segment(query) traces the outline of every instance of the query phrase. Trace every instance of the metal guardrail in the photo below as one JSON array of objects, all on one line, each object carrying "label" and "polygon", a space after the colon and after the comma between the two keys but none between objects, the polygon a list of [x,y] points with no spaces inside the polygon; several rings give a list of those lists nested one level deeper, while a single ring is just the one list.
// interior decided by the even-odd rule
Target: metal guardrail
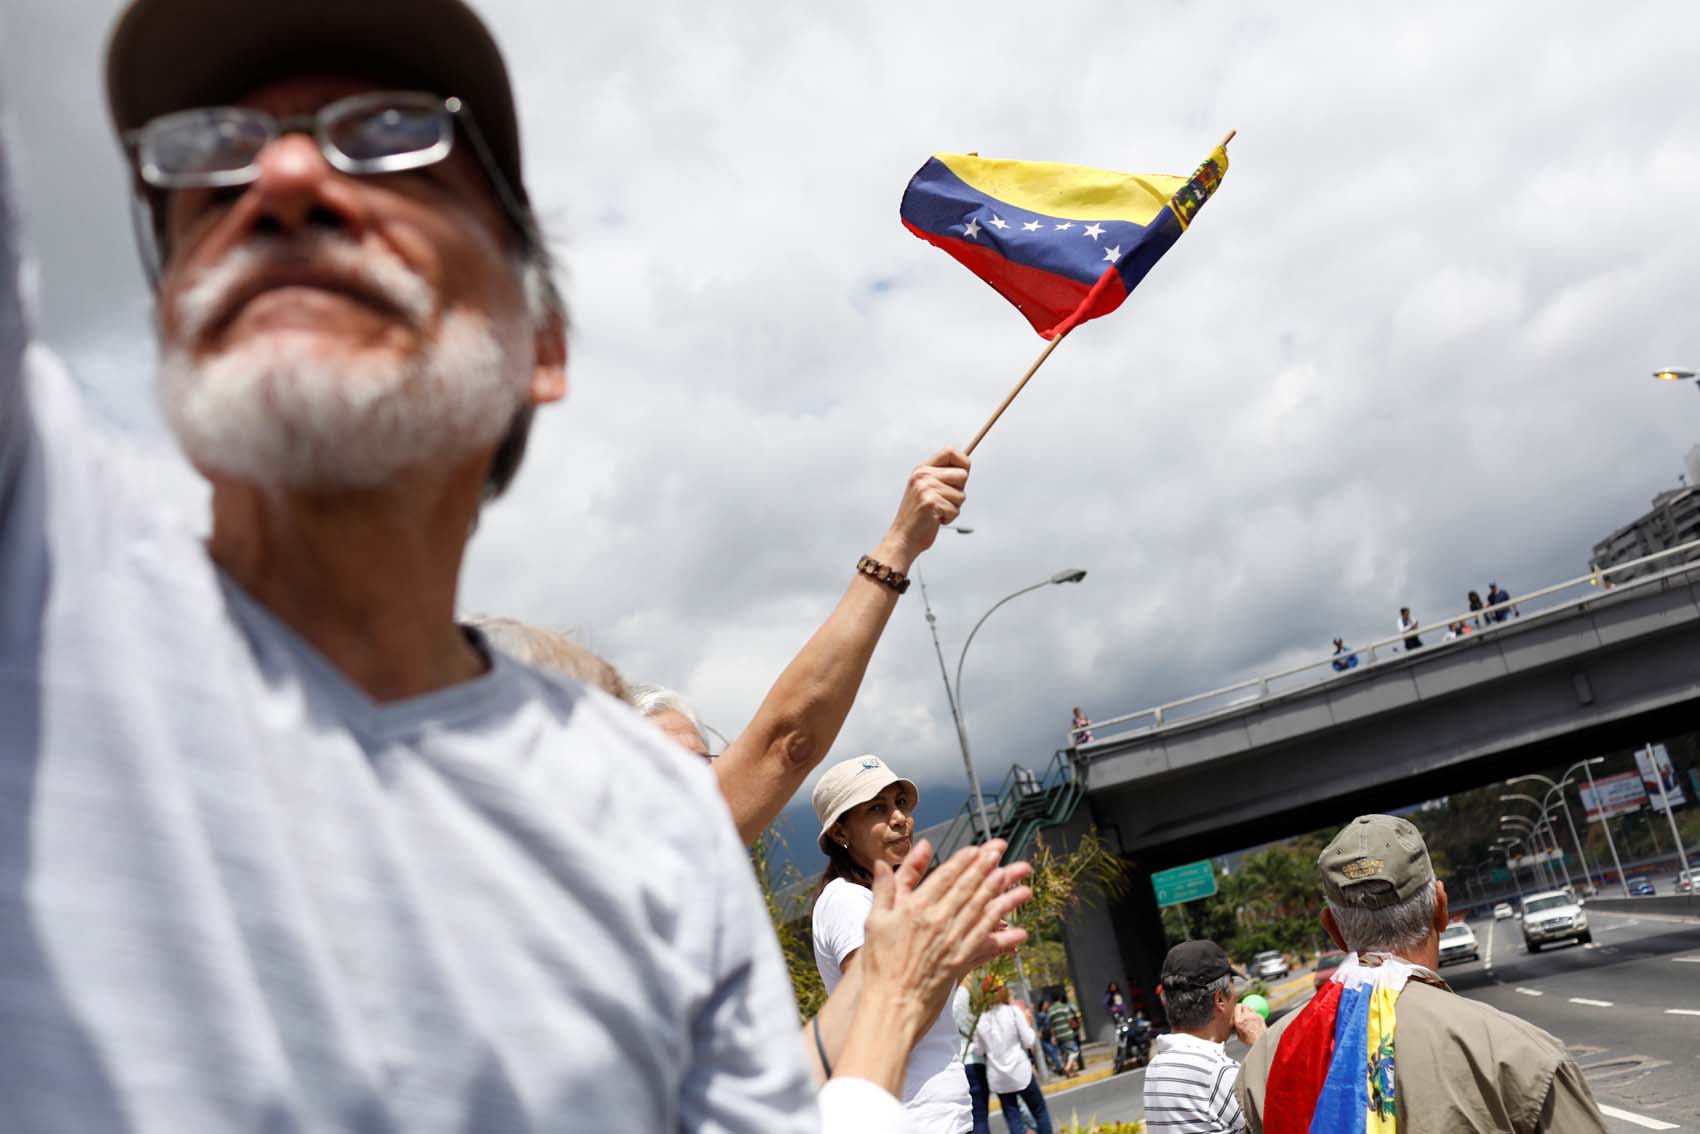
[{"label": "metal guardrail", "polygon": [[[1424,656],[1562,612],[1579,609],[1603,598],[1653,586],[1672,576],[1694,568],[1690,561],[1700,557],[1700,539],[1568,580],[1474,611],[1467,611],[1371,642],[1366,646],[1131,713],[1092,722],[1067,734],[1067,744],[1084,752],[1117,739],[1149,733],[1231,712],[1274,696],[1321,686],[1332,680],[1411,656],[1399,648],[1405,639],[1424,631],[1433,632],[1461,621],[1472,627],[1472,633],[1449,641],[1424,643]],[[1611,584],[1611,577],[1654,563],[1674,560],[1674,564],[1619,585]],[[1533,603],[1585,586],[1585,594],[1528,611],[1522,609]],[[1358,664],[1344,671],[1335,669],[1335,662],[1348,658],[1358,658]],[[1511,612],[1517,620],[1493,621],[1493,612]],[[1092,734],[1092,739],[1081,743],[1077,738],[1081,732]]]}]

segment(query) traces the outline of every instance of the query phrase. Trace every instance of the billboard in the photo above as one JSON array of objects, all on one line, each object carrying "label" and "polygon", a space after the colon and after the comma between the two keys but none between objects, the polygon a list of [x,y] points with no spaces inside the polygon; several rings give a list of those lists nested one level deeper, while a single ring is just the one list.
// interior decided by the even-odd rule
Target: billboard
[{"label": "billboard", "polygon": [[1580,784],[1580,792],[1588,822],[1636,811],[1646,804],[1648,799],[1644,783],[1638,772],[1626,772],[1597,778],[1592,788],[1586,783]]},{"label": "billboard", "polygon": [[1664,798],[1668,797],[1670,807],[1680,806],[1686,803],[1683,786],[1677,775],[1665,745],[1659,744],[1636,751],[1636,761],[1651,807],[1658,811],[1664,810]]}]

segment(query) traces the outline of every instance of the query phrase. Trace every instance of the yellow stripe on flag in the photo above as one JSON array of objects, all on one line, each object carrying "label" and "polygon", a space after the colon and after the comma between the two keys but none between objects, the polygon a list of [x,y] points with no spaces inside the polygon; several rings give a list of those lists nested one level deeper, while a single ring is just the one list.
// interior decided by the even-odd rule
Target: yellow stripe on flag
[{"label": "yellow stripe on flag", "polygon": [[990,159],[968,154],[939,154],[933,155],[970,187],[1011,206],[1034,213],[1085,221],[1120,220],[1147,226],[1166,207],[1171,197],[1189,181],[1186,177],[1158,174],[1129,174],[1061,163]]}]

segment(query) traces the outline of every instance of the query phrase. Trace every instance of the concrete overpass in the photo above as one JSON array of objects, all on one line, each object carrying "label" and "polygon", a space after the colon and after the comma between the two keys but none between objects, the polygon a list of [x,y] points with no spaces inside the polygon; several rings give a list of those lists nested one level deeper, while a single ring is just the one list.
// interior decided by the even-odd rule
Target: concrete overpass
[{"label": "concrete overpass", "polygon": [[[1165,943],[1147,875],[1152,871],[1325,827],[1359,813],[1397,808],[1544,767],[1624,748],[1692,727],[1700,711],[1700,567],[1674,566],[1616,588],[1585,577],[1516,600],[1523,614],[1452,642],[1435,642],[1405,653],[1394,638],[1363,648],[1358,667],[1336,674],[1328,659],[1094,725],[1095,739],[1074,749],[1089,790],[1070,830],[1094,823],[1136,866],[1136,883],[1124,901],[1071,918],[1067,943],[1086,1010],[1109,979],[1126,981],[1151,993]],[[1666,562],[1681,564],[1676,548]]]}]

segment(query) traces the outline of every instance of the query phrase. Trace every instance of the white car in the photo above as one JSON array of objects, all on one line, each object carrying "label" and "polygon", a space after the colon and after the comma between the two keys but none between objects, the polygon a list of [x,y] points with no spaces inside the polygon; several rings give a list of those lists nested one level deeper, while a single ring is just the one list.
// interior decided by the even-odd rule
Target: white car
[{"label": "white car", "polygon": [[1580,944],[1589,944],[1592,939],[1586,915],[1574,895],[1565,890],[1554,890],[1524,896],[1522,904],[1524,942],[1529,954],[1537,953],[1544,945],[1561,940],[1574,940]]},{"label": "white car", "polygon": [[1284,978],[1290,974],[1290,967],[1284,956],[1278,951],[1264,951],[1255,955],[1250,966],[1250,974],[1253,980],[1266,980]]},{"label": "white car", "polygon": [[1502,902],[1495,905],[1493,912],[1494,920],[1501,920],[1510,919],[1515,915],[1512,906],[1508,903]]},{"label": "white car", "polygon": [[1439,963],[1442,967],[1450,961],[1471,960],[1479,960],[1480,956],[1477,938],[1469,926],[1461,921],[1449,925],[1439,938]]}]

